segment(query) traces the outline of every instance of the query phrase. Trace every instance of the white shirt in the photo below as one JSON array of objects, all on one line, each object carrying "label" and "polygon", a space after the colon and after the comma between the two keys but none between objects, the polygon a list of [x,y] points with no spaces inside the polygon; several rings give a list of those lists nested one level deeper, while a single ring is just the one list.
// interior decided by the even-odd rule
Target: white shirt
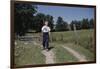
[{"label": "white shirt", "polygon": [[43,26],[41,30],[43,31],[41,32],[50,32],[50,27],[46,26]]}]

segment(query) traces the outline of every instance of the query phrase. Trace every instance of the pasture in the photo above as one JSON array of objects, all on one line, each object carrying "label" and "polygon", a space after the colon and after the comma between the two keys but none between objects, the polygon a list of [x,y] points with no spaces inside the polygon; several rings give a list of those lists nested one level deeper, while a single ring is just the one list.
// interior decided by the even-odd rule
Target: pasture
[{"label": "pasture", "polygon": [[[49,46],[51,49],[50,48],[50,52],[51,50],[54,55],[53,54],[53,58],[48,58],[46,57],[50,55],[47,55],[44,51],[43,53],[42,46],[42,40],[40,39],[38,40],[33,39],[31,40],[20,40],[16,39],[15,42],[16,42],[15,45],[15,64],[16,66],[27,65],[31,65],[46,64],[50,64],[45,60],[53,59],[54,63],[66,63],[75,62],[94,61],[95,57],[95,53],[94,38],[94,32],[91,28],[91,30],[79,30],[75,33],[74,31],[70,31],[56,32],[51,32],[50,37],[50,41]],[[26,36],[40,36],[41,39],[41,35],[40,33],[39,33],[27,33]],[[75,54],[77,55],[79,56],[75,56]],[[64,48],[66,47],[67,49]],[[48,52],[49,54],[49,51]],[[76,53],[73,53],[74,52]],[[82,58],[84,59],[81,59]]]}]

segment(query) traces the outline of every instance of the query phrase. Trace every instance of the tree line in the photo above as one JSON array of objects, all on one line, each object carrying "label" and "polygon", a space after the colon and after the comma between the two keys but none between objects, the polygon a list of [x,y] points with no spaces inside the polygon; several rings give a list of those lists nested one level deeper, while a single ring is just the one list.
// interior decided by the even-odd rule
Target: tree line
[{"label": "tree line", "polygon": [[90,19],[90,21],[88,18],[84,18],[81,20],[80,21],[76,20],[71,21],[71,23],[68,23],[66,20],[65,22],[61,16],[58,17],[56,23],[54,23],[54,17],[51,15],[47,14],[47,15],[44,13],[38,13],[37,9],[39,8],[36,6],[37,5],[22,3],[16,3],[14,6],[14,31],[16,34],[17,35],[21,35],[19,36],[24,35],[26,34],[24,33],[26,33],[30,30],[34,30],[36,32],[41,32],[41,29],[44,24],[44,20],[45,21],[47,20],[51,29],[51,31],[66,31],[73,30],[73,25],[75,24],[77,30],[86,29],[90,29],[95,27],[93,27],[94,25],[94,19]]}]

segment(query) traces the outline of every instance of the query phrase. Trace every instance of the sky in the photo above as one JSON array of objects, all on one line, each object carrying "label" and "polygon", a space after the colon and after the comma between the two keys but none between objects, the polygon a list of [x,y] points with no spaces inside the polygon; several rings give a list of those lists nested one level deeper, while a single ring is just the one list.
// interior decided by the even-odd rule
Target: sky
[{"label": "sky", "polygon": [[94,18],[94,8],[89,8],[79,7],[75,7],[61,6],[56,6],[42,5],[38,5],[38,10],[37,8],[38,13],[43,13],[47,15],[48,15],[48,14],[53,16],[54,18],[54,23],[56,23],[58,17],[60,16],[64,19],[63,20],[68,22],[69,23],[73,20],[82,20],[84,18],[88,18],[89,19]]}]

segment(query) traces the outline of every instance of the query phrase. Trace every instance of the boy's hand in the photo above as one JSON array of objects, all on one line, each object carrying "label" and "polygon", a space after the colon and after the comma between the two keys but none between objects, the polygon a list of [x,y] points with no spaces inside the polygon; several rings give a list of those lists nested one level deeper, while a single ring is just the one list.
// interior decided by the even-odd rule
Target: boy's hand
[{"label": "boy's hand", "polygon": [[50,31],[49,34],[50,36]]}]

